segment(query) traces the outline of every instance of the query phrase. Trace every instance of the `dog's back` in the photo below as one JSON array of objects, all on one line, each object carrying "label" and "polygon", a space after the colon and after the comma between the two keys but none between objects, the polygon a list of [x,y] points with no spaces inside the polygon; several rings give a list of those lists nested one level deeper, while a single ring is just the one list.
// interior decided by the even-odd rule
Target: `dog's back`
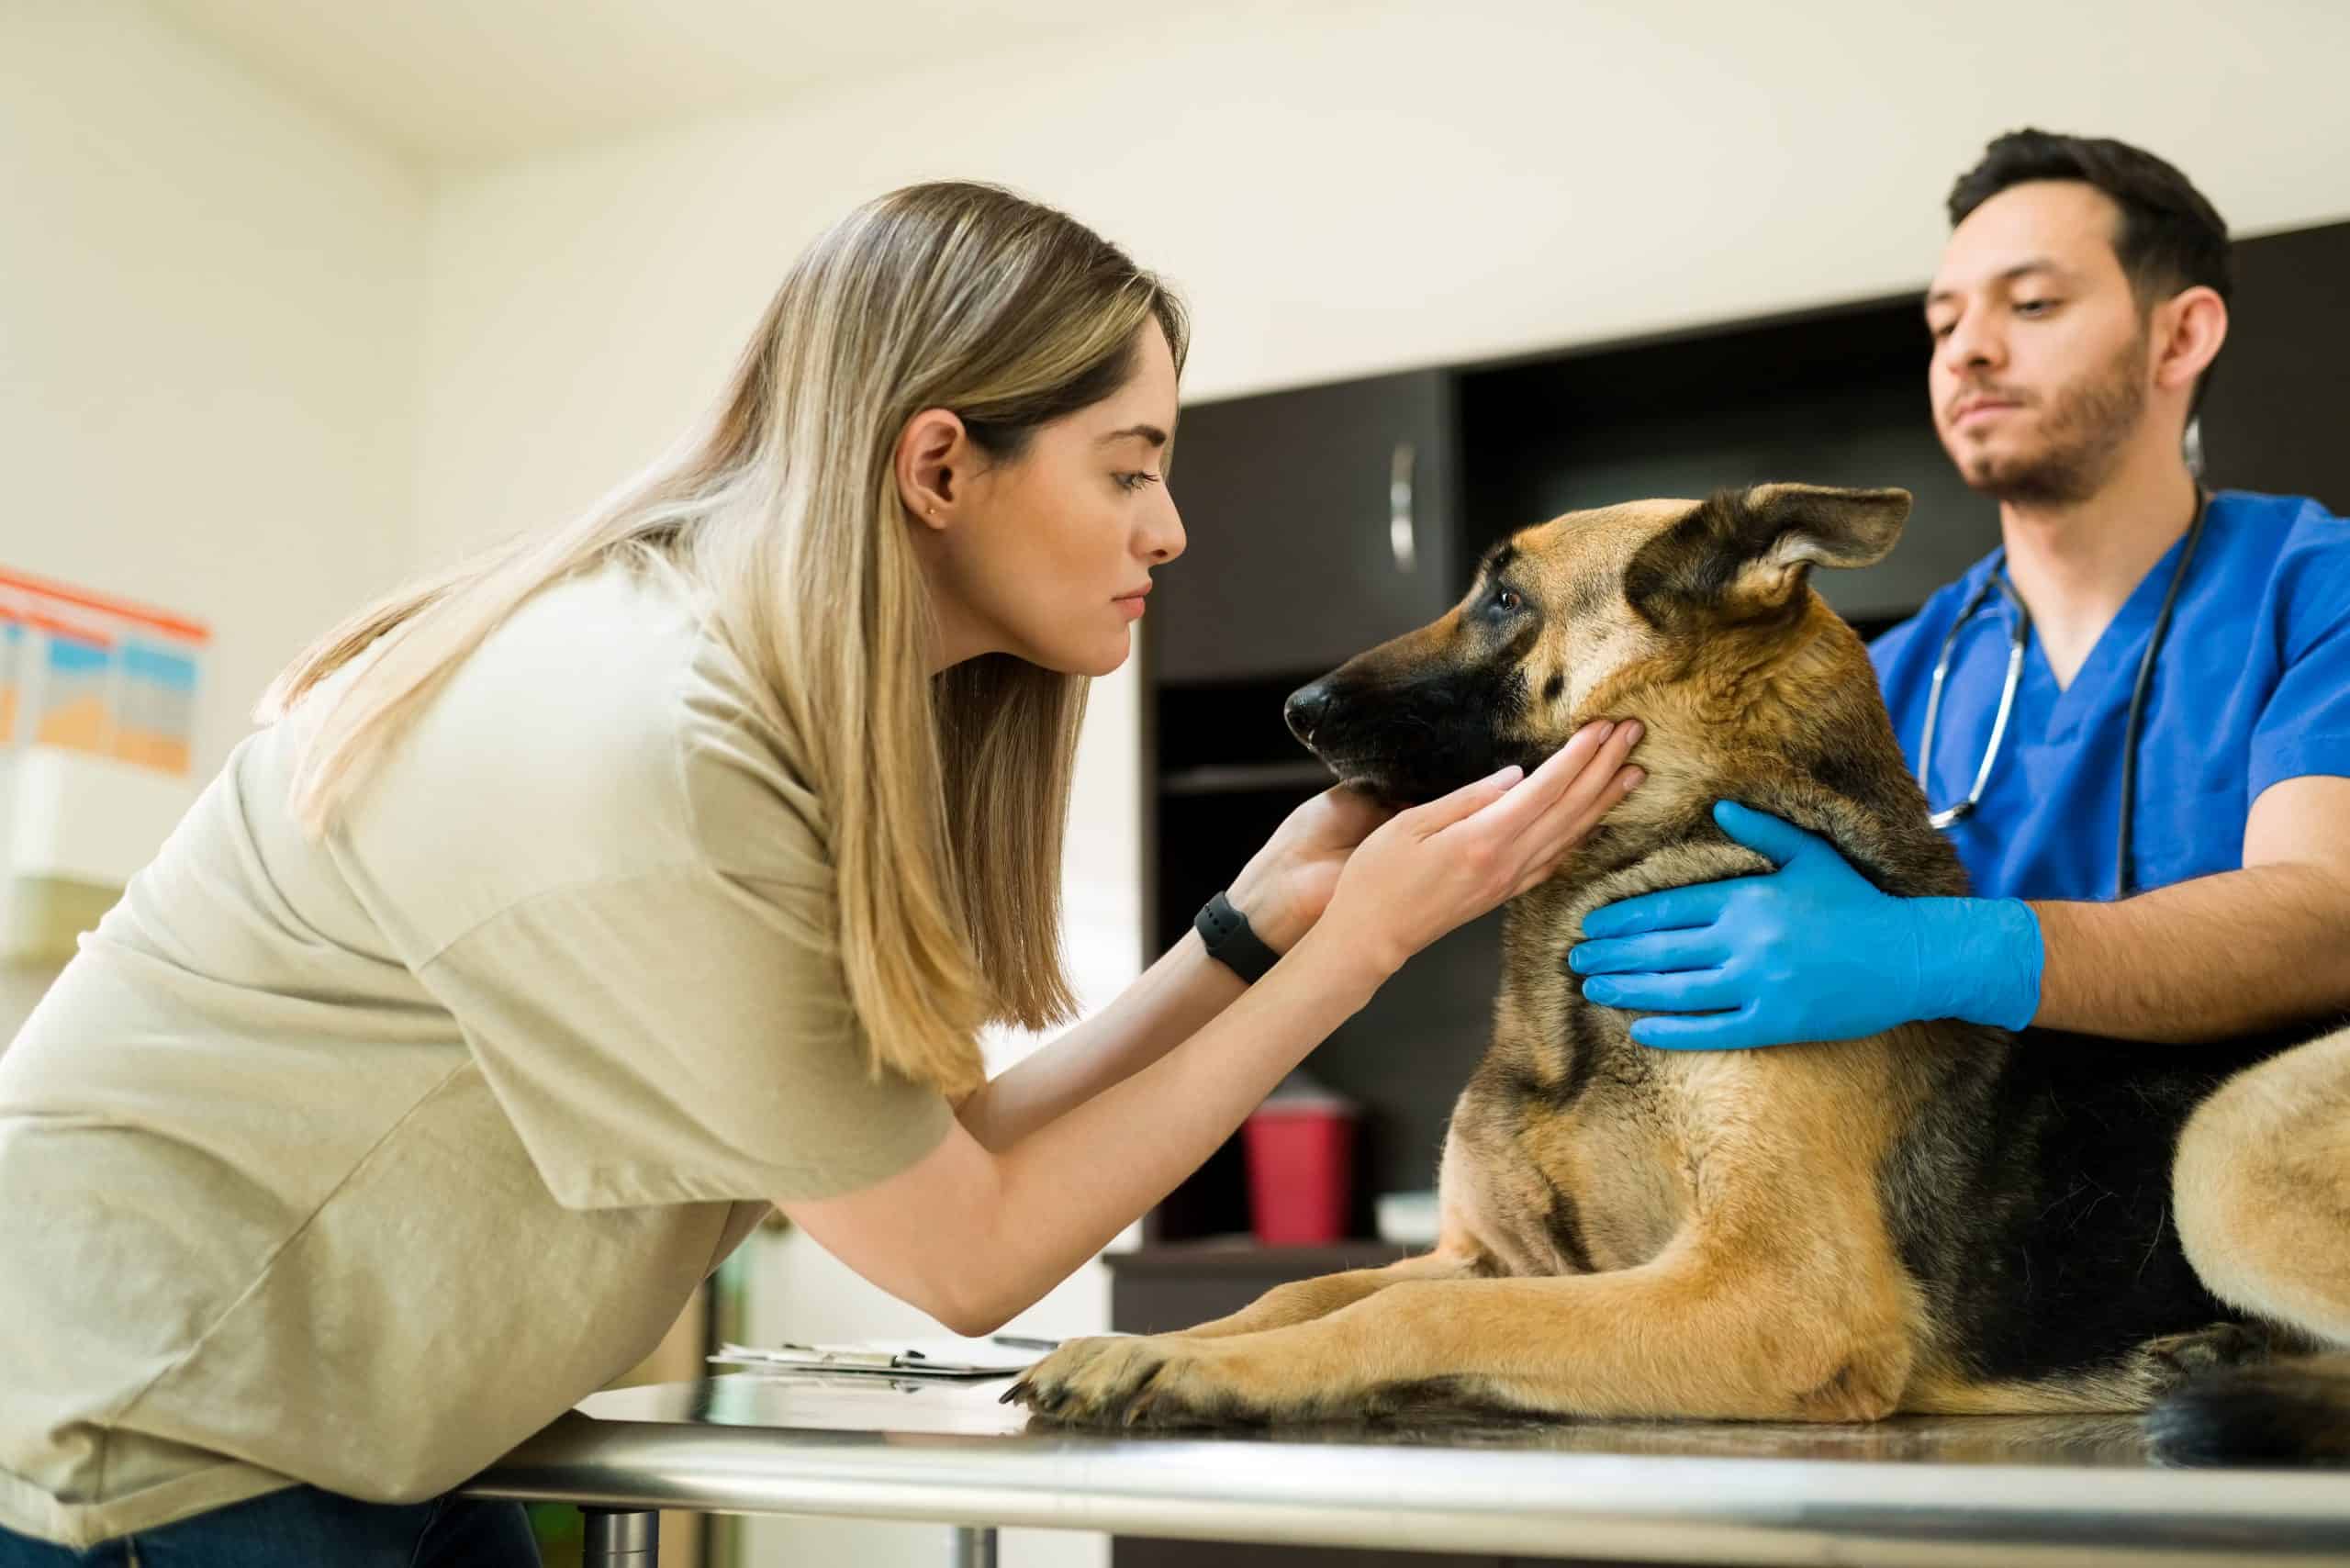
[{"label": "dog's back", "polygon": [[2267,1040],[2183,1050],[2033,1030],[2012,1038],[1981,1030],[1979,1070],[1955,1068],[1915,1113],[1879,1182],[1907,1270],[1926,1294],[1949,1364],[1946,1374],[1917,1391],[1912,1407],[1956,1411],[2139,1408],[2187,1373],[2261,1355],[2267,1336],[2230,1323],[2236,1315],[2211,1294],[2188,1261],[2172,1213],[2171,1164],[2180,1129],[2198,1104],[2235,1070],[2274,1054],[2286,1042]]}]

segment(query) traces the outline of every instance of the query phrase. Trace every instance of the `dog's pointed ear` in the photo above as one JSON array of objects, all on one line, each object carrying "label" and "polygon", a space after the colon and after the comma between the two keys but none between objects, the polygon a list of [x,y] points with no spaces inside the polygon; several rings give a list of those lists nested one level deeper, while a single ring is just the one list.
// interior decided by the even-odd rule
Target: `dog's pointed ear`
[{"label": "dog's pointed ear", "polygon": [[1909,492],[1897,488],[1855,489],[1784,483],[1760,485],[1716,498],[1727,504],[1729,545],[1738,562],[1724,598],[1764,610],[1786,604],[1799,592],[1812,566],[1843,568],[1863,567],[1883,559],[1894,547],[1912,505]]},{"label": "dog's pointed ear", "polygon": [[1849,489],[1795,484],[1773,484],[1718,491],[1641,548],[1626,570],[1626,592],[1637,610],[1660,622],[1677,614],[1739,617],[1777,610],[1794,600],[1813,565],[1854,568],[1873,564],[1891,551],[1910,509],[1911,496],[1902,488]]},{"label": "dog's pointed ear", "polygon": [[1750,487],[1738,501],[1745,540],[1762,544],[1756,557],[1782,569],[1816,565],[1845,568],[1866,566],[1883,559],[1894,547],[1912,506],[1911,493],[1900,488],[1850,489],[1796,484],[1768,484]]}]

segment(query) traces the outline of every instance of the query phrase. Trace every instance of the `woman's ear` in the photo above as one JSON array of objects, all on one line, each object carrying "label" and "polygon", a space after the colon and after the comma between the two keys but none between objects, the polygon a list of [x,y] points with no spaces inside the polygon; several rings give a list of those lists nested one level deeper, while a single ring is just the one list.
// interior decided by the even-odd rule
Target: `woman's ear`
[{"label": "woman's ear", "polygon": [[910,419],[900,436],[894,456],[894,471],[901,498],[911,518],[934,530],[944,530],[951,521],[967,476],[971,445],[960,418],[947,409],[934,408],[921,410]]}]

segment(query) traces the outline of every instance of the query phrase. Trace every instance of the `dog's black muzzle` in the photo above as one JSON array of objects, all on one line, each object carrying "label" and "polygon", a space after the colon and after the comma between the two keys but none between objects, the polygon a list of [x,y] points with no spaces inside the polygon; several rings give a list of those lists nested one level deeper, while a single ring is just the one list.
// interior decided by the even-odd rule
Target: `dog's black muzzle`
[{"label": "dog's black muzzle", "polygon": [[1473,670],[1425,675],[1403,681],[1353,676],[1345,666],[1290,695],[1283,714],[1292,734],[1343,779],[1359,784],[1390,803],[1410,804],[1432,800],[1521,759],[1496,734],[1509,710],[1508,683]]}]

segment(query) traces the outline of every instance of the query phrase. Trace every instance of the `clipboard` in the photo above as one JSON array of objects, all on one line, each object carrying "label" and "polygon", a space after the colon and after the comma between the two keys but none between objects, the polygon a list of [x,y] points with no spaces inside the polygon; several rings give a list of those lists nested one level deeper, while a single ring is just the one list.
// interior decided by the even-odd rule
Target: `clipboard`
[{"label": "clipboard", "polygon": [[785,1342],[766,1346],[747,1346],[726,1341],[706,1360],[712,1364],[743,1366],[767,1372],[955,1380],[980,1380],[1011,1376],[1024,1371],[1058,1345],[1058,1341],[1016,1336],[987,1338],[867,1341],[824,1345]]}]

